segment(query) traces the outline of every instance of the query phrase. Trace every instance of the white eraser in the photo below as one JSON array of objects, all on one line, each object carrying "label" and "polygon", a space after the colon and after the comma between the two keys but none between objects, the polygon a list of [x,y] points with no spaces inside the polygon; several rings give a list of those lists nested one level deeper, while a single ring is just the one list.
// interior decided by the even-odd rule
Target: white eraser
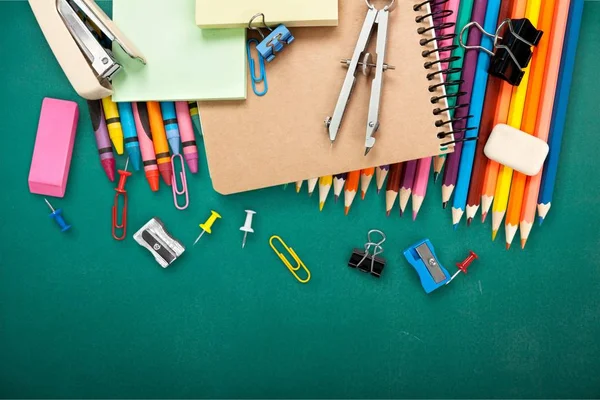
[{"label": "white eraser", "polygon": [[511,168],[528,176],[533,176],[539,173],[548,154],[549,150],[549,146],[545,141],[513,127],[503,124],[497,124],[492,131],[484,149],[485,155],[490,159]]}]

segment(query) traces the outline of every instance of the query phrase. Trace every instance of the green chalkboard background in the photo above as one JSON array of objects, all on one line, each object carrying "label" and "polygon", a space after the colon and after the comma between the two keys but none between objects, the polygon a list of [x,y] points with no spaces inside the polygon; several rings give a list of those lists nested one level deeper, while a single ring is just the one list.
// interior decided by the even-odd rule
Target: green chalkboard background
[{"label": "green chalkboard background", "polygon": [[[77,97],[56,62],[25,1],[1,1],[0,6],[0,128],[3,150],[0,156],[0,397],[190,398],[195,397],[391,398],[396,397],[600,397],[600,234],[599,189],[596,176],[600,143],[598,124],[600,2],[587,2],[554,206],[542,230],[536,228],[526,250],[504,250],[503,237],[492,243],[489,225],[452,230],[449,212],[441,210],[439,187],[432,187],[417,222],[384,215],[382,198],[372,190],[364,201],[357,200],[348,217],[344,217],[342,205],[329,202],[319,214],[317,196],[297,195],[291,185],[224,198],[213,192],[204,160],[199,176],[189,176],[191,206],[181,213],[173,208],[171,193],[164,186],[158,194],[151,193],[141,172],[128,181],[130,237],[122,243],[112,240],[110,230],[114,184],[108,182],[99,165],[85,101]],[[78,101],[81,113],[66,198],[51,201],[62,209],[74,229],[63,235],[51,221],[42,198],[28,193],[27,178],[41,102],[45,96]],[[404,248],[425,237],[431,239],[441,260],[451,271],[471,248],[481,255],[469,274],[431,295],[426,295],[401,253]],[[152,216],[160,216],[171,232],[188,246],[183,258],[164,271],[130,236]],[[384,255],[389,263],[380,281],[346,267],[351,248],[363,246],[368,229],[379,228],[387,234]],[[297,283],[268,247],[268,237],[278,233],[298,252],[314,275],[308,285]],[[256,209],[255,230],[245,250],[240,249],[245,208]],[[224,216],[195,248],[190,246],[212,208]],[[252,171],[239,171],[241,179]]]}]

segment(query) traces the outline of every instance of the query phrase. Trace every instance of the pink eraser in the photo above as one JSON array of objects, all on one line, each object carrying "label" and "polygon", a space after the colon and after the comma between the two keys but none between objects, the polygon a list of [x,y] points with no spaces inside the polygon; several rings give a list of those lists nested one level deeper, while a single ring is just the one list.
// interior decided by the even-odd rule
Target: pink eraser
[{"label": "pink eraser", "polygon": [[55,197],[63,197],[65,193],[69,172],[79,112],[77,102],[67,101],[50,98],[44,98],[42,105],[29,176],[28,180],[30,192]]}]

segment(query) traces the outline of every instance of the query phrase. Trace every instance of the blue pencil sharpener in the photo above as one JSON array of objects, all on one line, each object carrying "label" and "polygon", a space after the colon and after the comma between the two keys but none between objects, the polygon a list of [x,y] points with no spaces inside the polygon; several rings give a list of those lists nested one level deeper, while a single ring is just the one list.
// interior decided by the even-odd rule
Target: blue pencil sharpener
[{"label": "blue pencil sharpener", "polygon": [[405,257],[417,272],[420,278],[423,287],[426,293],[430,293],[449,282],[451,277],[447,270],[440,264],[430,241],[425,239],[406,249],[403,253]]}]

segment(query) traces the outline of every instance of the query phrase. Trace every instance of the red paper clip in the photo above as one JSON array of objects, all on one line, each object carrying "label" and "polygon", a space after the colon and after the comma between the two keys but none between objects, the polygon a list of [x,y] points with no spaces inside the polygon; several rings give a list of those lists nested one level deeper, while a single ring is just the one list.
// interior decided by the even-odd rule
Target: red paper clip
[{"label": "red paper clip", "polygon": [[[189,204],[189,196],[188,192],[186,175],[185,170],[184,160],[181,154],[177,154],[172,156],[171,161],[173,171],[172,184],[172,188],[174,203],[175,207],[180,210],[183,210],[187,208]],[[176,157],[179,157],[180,169],[181,172],[179,174],[181,182],[181,191],[177,182],[177,170],[174,161]],[[184,196],[185,200],[184,204],[180,206],[178,200],[178,196]]]},{"label": "red paper clip", "polygon": [[[125,188],[127,178],[133,174],[127,171],[128,162],[127,160],[125,170],[119,170],[118,172],[120,176],[118,185],[115,191],[117,192],[114,198],[114,201],[112,209],[112,235],[115,240],[124,240],[126,236],[127,218],[128,197]],[[123,197],[123,207],[121,211],[120,224],[119,222],[118,211],[119,197]],[[117,236],[117,230],[122,230],[121,236]]]}]

